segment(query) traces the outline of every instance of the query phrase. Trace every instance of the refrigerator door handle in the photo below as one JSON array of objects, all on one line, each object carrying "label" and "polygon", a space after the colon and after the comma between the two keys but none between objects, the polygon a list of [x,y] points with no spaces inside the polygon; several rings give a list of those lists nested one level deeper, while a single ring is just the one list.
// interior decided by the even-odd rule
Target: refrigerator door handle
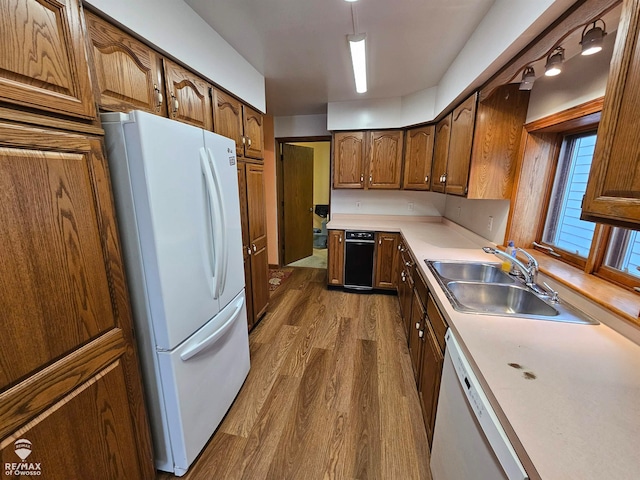
[{"label": "refrigerator door handle", "polygon": [[231,327],[239,315],[244,304],[244,297],[241,297],[238,302],[228,320],[223,325],[208,336],[194,345],[188,348],[183,352],[180,355],[181,360],[187,361],[217,342]]},{"label": "refrigerator door handle", "polygon": [[209,220],[209,226],[211,238],[213,245],[209,244],[210,252],[210,264],[213,282],[212,291],[212,298],[218,299],[219,281],[219,277],[218,273],[219,267],[219,252],[221,245],[218,238],[222,229],[221,225],[218,225],[219,219],[216,203],[214,200],[214,195],[216,191],[207,155],[203,147],[200,150],[200,159],[201,167],[205,180],[206,194],[209,206],[210,217]]},{"label": "refrigerator door handle", "polygon": [[219,298],[225,290],[228,261],[228,257],[226,237],[222,232],[225,225],[226,225],[224,197],[222,193],[222,188],[220,184],[220,178],[213,154],[209,148],[207,148],[210,168],[216,189],[218,204],[218,217],[220,221],[220,246],[222,247],[217,250],[218,256],[217,260],[219,270],[218,274],[219,278],[217,294]]}]

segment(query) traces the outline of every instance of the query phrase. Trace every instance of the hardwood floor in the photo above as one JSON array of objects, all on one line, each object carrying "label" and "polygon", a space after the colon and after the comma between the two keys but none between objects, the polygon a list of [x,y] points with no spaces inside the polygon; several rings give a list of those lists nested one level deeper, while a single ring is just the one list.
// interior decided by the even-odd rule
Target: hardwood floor
[{"label": "hardwood floor", "polygon": [[[326,269],[297,268],[286,283],[274,292],[268,312],[250,336],[252,368],[244,385],[231,409],[203,452],[182,479],[370,479],[393,480],[430,479],[427,439],[398,307],[397,297],[390,295],[349,293],[326,289]],[[169,480],[177,477],[160,472],[156,480]]]}]

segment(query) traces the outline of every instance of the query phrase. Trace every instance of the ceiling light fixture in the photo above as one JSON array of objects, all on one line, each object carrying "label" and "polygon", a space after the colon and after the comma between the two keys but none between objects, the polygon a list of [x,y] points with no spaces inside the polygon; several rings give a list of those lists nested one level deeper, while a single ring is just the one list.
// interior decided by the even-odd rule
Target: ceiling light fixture
[{"label": "ceiling light fixture", "polygon": [[357,93],[365,93],[367,90],[366,63],[366,34],[362,33],[362,34],[347,35],[349,44],[354,75]]},{"label": "ceiling light fixture", "polygon": [[[603,46],[603,40],[606,35],[606,24],[602,19],[598,19],[591,24],[587,24],[583,30],[580,43],[582,47],[581,55],[592,55],[602,50]],[[596,25],[598,21],[602,22],[603,29]],[[588,26],[591,25],[591,28],[587,31]]]},{"label": "ceiling light fixture", "polygon": [[548,56],[545,68],[545,76],[555,76],[561,73],[564,60],[564,50],[562,47],[558,47]]},{"label": "ceiling light fixture", "polygon": [[533,85],[536,79],[535,71],[533,67],[527,66],[523,72],[522,79],[518,90],[527,91],[532,90]]}]

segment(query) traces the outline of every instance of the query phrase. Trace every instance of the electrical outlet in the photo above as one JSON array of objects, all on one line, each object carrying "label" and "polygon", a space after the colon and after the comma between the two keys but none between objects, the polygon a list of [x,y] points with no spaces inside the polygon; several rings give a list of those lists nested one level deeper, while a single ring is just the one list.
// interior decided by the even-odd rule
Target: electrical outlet
[{"label": "electrical outlet", "polygon": [[491,232],[493,227],[493,218],[494,217],[490,216],[489,217],[487,228],[489,232]]},{"label": "electrical outlet", "polygon": [[355,205],[357,209],[360,209],[361,205],[361,202],[360,201],[356,201]]},{"label": "electrical outlet", "polygon": [[412,202],[408,202],[408,209],[409,211],[413,211],[414,207],[414,203]]}]

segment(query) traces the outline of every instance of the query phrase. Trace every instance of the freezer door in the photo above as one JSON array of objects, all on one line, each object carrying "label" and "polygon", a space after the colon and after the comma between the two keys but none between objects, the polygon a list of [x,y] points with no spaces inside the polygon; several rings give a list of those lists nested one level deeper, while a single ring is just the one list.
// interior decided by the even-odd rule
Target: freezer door
[{"label": "freezer door", "polygon": [[182,475],[204,447],[231,405],[246,378],[250,367],[244,291],[200,330],[172,352],[159,352],[159,365],[164,394],[165,416],[165,436],[161,438],[154,437],[157,459],[163,459],[164,463],[155,463],[158,469]]},{"label": "freezer door", "polygon": [[[210,217],[208,213],[209,205],[205,182],[206,176],[200,154],[203,144],[201,129],[143,112],[135,111],[135,121],[124,124],[127,152],[135,209],[136,227],[144,277],[146,299],[157,350],[171,350],[210,320],[220,309],[214,286],[215,248],[208,224]],[[136,235],[134,231],[124,231],[123,235]]]},{"label": "freezer door", "polygon": [[214,187],[218,189],[218,203],[216,211],[212,207],[212,213],[219,216],[218,220],[222,228],[220,245],[217,277],[219,298],[221,307],[229,303],[244,286],[244,268],[242,250],[242,240],[240,218],[240,210],[236,161],[235,144],[233,140],[204,130],[204,136],[205,152],[207,156],[212,174]]}]

